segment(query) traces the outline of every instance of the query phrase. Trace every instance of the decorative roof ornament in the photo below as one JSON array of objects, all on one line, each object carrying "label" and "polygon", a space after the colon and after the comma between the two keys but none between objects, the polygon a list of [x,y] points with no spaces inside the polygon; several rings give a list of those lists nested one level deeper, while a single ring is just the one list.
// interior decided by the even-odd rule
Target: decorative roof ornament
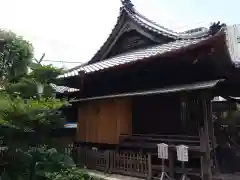
[{"label": "decorative roof ornament", "polygon": [[223,27],[226,27],[226,24],[222,23],[221,24],[219,20],[216,24],[215,22],[213,23],[212,24],[209,28],[209,34],[214,35]]},{"label": "decorative roof ornament", "polygon": [[132,4],[131,0],[121,0],[123,7],[124,7],[130,10],[133,10],[134,5]]}]

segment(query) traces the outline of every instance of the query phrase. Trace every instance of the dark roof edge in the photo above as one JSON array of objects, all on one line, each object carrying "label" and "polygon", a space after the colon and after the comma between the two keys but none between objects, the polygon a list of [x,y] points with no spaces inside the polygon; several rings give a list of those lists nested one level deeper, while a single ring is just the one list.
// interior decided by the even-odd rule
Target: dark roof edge
[{"label": "dark roof edge", "polygon": [[144,91],[136,92],[123,93],[119,94],[115,94],[100,96],[85,98],[77,99],[70,102],[81,102],[93,100],[110,99],[115,98],[119,98],[136,96],[140,96],[153,95],[160,94],[175,93],[185,91],[204,90],[213,88],[217,86],[220,82],[224,81],[224,79],[217,79],[219,80],[214,80],[202,82],[198,82],[191,84],[180,85],[178,86],[166,87],[158,89]]}]

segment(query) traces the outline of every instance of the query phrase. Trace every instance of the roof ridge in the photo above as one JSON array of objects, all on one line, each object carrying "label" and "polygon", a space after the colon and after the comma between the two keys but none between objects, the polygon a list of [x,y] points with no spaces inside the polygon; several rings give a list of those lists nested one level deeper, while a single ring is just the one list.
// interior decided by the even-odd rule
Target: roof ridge
[{"label": "roof ridge", "polygon": [[[148,29],[158,31],[160,33],[162,33],[167,36],[172,38],[176,39],[176,37],[174,37],[173,31],[163,26],[162,26],[155,22],[147,18],[143,15],[138,12],[135,8],[131,0],[121,0],[122,4],[122,6],[121,8],[125,10],[131,18],[139,24],[139,21],[141,21],[140,24],[144,24],[145,28],[148,26]],[[138,16],[146,21],[147,21],[157,27],[159,28],[155,28],[150,25],[150,26],[139,19],[137,16]]]},{"label": "roof ridge", "polygon": [[134,10],[134,4],[130,1],[132,0],[121,0],[122,6],[123,7],[128,8],[126,9],[133,10],[134,12],[135,8]]},{"label": "roof ridge", "polygon": [[[209,35],[208,33],[209,29],[205,28],[199,28],[199,31],[191,33],[183,32],[177,32],[163,26],[148,18],[140,13],[135,9],[133,4],[132,4],[131,0],[121,0],[122,4],[122,8],[124,8],[129,15],[136,21],[139,23],[138,21],[139,21],[146,26],[151,29],[154,29],[165,35],[166,35],[175,39],[191,39],[198,38]],[[189,29],[188,31],[190,31]],[[144,22],[145,21],[147,22]],[[154,26],[156,27],[153,27]]]},{"label": "roof ridge", "polygon": [[[141,23],[142,23],[148,26],[157,30],[158,31],[160,31],[160,33],[164,33],[164,35],[169,35],[167,36],[173,37],[175,36],[176,39],[177,36],[175,35],[174,35],[174,31],[171,30],[165,27],[160,25],[152,20],[149,19],[140,13],[139,13],[136,9],[133,13],[127,10],[126,10],[130,15],[131,17],[134,16],[135,21],[141,21]],[[151,23],[152,24],[147,24],[144,22],[142,20],[148,21],[147,22]],[[156,26],[158,28],[153,27],[152,25]],[[139,17],[143,19],[141,20],[142,19],[139,19]],[[137,17],[137,20],[136,19]]]},{"label": "roof ridge", "polygon": [[[159,24],[152,20],[151,20],[145,16],[136,11],[135,10],[135,14],[139,17],[148,22],[159,28],[161,28],[157,30],[164,31],[165,31],[165,33],[171,34],[171,35],[176,37],[176,39],[186,39],[199,38],[203,36],[207,36],[208,34],[209,29],[207,28],[199,28],[199,31],[194,32],[192,33],[184,32],[180,32],[174,31]],[[142,21],[141,19],[138,20]],[[188,31],[190,31],[189,29]]]}]

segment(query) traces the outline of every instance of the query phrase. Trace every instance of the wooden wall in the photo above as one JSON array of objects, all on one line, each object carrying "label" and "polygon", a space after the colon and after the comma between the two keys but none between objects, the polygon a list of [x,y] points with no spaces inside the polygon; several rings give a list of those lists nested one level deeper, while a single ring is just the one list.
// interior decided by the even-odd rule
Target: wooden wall
[{"label": "wooden wall", "polygon": [[84,104],[79,108],[78,123],[77,137],[77,141],[86,142],[99,143],[114,144],[118,144],[119,134],[131,134],[132,128],[131,126],[132,122],[132,113],[131,100],[126,98],[124,99],[113,99],[93,101],[88,102]]}]

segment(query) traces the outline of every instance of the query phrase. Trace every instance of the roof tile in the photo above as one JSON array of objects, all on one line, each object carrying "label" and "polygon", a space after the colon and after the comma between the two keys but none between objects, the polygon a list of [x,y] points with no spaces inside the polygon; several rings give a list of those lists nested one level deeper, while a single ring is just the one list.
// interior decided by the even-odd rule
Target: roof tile
[{"label": "roof tile", "polygon": [[75,92],[79,91],[79,89],[71,88],[64,86],[58,86],[55,84],[51,83],[50,85],[55,91],[55,92],[59,93],[70,92]]},{"label": "roof tile", "polygon": [[136,50],[128,53],[121,54],[117,56],[98,62],[91,64],[79,67],[80,68],[73,71],[74,72],[69,72],[65,74],[59,76],[58,78],[64,78],[78,75],[78,72],[83,71],[85,72],[85,74],[91,73],[105,69],[107,69],[124,64],[127,64],[136,61],[144,60],[143,59],[161,55],[165,53],[175,51],[198,43],[202,41],[208,39],[206,38],[200,38],[198,39],[178,40],[165,44],[157,45],[153,46],[143,49]]}]

